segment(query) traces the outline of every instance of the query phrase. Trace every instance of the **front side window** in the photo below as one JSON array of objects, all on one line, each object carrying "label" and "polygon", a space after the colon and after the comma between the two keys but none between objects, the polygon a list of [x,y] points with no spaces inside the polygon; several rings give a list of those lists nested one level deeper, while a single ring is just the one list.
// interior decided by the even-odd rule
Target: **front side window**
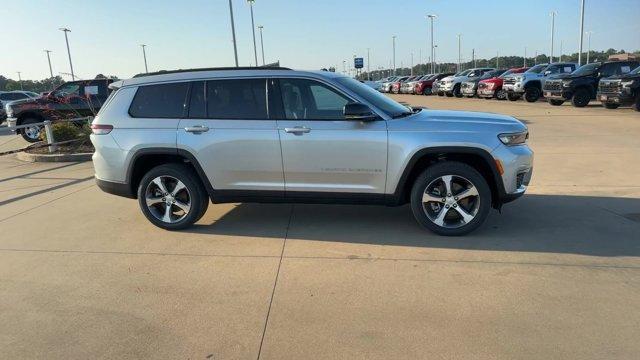
[{"label": "front side window", "polygon": [[280,86],[284,111],[286,119],[295,120],[337,120],[344,119],[343,110],[345,105],[350,102],[346,97],[325,85],[315,81],[303,79],[280,79]]},{"label": "front side window", "polygon": [[234,79],[232,80],[217,80],[207,81],[206,86],[207,117],[211,119],[245,119],[249,120],[254,119],[268,119],[266,100],[266,79]]},{"label": "front side window", "polygon": [[140,86],[137,91],[129,110],[129,114],[133,117],[140,118],[182,118],[184,111],[187,92],[189,84],[185,82],[181,83],[175,83]]},{"label": "front side window", "polygon": [[79,96],[80,94],[80,84],[78,83],[68,83],[62,85],[55,90],[54,89],[53,95],[56,97],[63,98],[75,96]]},{"label": "front side window", "polygon": [[336,79],[339,84],[361,97],[391,117],[406,113],[409,109],[405,106],[382,94],[374,89],[359,82],[349,77],[341,77]]}]

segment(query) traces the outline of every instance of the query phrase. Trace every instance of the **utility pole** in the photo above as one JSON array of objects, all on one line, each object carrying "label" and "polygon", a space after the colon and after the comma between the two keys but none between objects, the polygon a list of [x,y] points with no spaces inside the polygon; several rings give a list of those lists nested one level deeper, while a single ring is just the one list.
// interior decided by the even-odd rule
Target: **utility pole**
[{"label": "utility pole", "polygon": [[395,50],[395,42],[396,36],[394,35],[392,36],[393,48],[393,58],[392,56],[393,62],[393,67],[394,75],[397,75],[396,70]]},{"label": "utility pole", "polygon": [[439,45],[434,45],[433,52],[433,64],[436,68],[435,69],[437,73],[438,69],[436,59],[436,50],[438,46]]},{"label": "utility pole", "polygon": [[563,50],[563,42],[561,39],[560,44],[559,61],[560,62],[562,62]]},{"label": "utility pole", "polygon": [[19,71],[17,72],[18,76],[21,90],[25,90],[23,88],[23,84],[21,78],[21,72]]},{"label": "utility pole", "polygon": [[247,0],[248,4],[249,3],[251,15],[252,35],[253,36],[254,52],[255,62],[257,68],[258,65],[257,50],[256,41],[255,30],[254,19],[253,8],[253,4],[256,0]]},{"label": "utility pole", "polygon": [[462,34],[457,34],[458,42],[458,66],[457,71],[460,72],[461,70],[461,38]]},{"label": "utility pole", "polygon": [[557,13],[555,10],[550,13],[550,15],[552,20],[551,23],[551,40],[550,57],[550,61],[548,62],[552,63],[553,62],[554,54],[554,40],[555,20],[555,16]]},{"label": "utility pole", "polygon": [[51,78],[55,77],[53,75],[51,63],[50,58],[50,53],[53,51],[47,50],[43,50],[46,54],[47,55],[48,63],[50,71],[50,76]]},{"label": "utility pole", "polygon": [[499,52],[497,52],[496,59],[496,68],[499,68]]},{"label": "utility pole", "polygon": [[235,28],[233,12],[232,4],[232,0],[229,0],[229,5],[231,24],[232,38],[233,42],[235,61],[235,66],[237,67],[239,66],[237,49],[236,40]]},{"label": "utility pole", "polygon": [[144,44],[139,45],[142,47],[144,61],[145,69],[145,73],[148,73],[147,59],[146,56],[146,49],[145,51],[146,45]]},{"label": "utility pole", "polygon": [[263,27],[264,26],[260,25],[258,27],[260,34],[261,49],[262,55],[262,65],[265,66],[264,46],[263,37]]},{"label": "utility pole", "polygon": [[591,47],[590,44],[591,40],[591,36],[593,33],[593,31],[588,31],[584,33],[586,33],[588,38],[588,47],[586,60],[586,64],[588,64],[590,59],[590,51]]},{"label": "utility pole", "polygon": [[526,67],[527,50],[527,49],[526,45],[524,48],[524,56],[523,67]]},{"label": "utility pole", "polygon": [[475,53],[475,49],[473,47],[472,52],[472,61],[474,65],[473,64],[474,68],[478,67],[476,65]]},{"label": "utility pole", "polygon": [[367,76],[369,81],[371,81],[370,63],[370,48],[367,48]]},{"label": "utility pole", "polygon": [[70,29],[66,28],[59,28],[59,30],[63,31],[65,36],[66,46],[67,48],[69,61],[72,80],[75,80],[75,77],[72,62],[71,57],[70,50],[67,33],[71,31]]},{"label": "utility pole", "polygon": [[581,0],[581,13],[579,43],[578,62],[578,66],[582,66],[581,60],[583,45],[584,24],[584,16],[585,0]]},{"label": "utility pole", "polygon": [[437,72],[435,70],[435,54],[434,35],[434,27],[433,25],[434,19],[438,16],[433,14],[428,14],[427,17],[430,21],[431,39],[431,72],[433,73]]}]

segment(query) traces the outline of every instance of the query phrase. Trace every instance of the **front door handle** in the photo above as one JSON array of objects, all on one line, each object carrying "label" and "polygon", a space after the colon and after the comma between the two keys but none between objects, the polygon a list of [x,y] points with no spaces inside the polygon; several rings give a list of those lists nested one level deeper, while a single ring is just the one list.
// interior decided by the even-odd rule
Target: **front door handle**
[{"label": "front door handle", "polygon": [[283,130],[287,133],[292,133],[297,135],[305,133],[309,133],[311,130],[310,128],[297,126],[297,127],[290,128],[286,128]]},{"label": "front door handle", "polygon": [[186,127],[183,129],[187,132],[194,133],[200,133],[209,131],[209,127],[200,125],[195,126]]}]

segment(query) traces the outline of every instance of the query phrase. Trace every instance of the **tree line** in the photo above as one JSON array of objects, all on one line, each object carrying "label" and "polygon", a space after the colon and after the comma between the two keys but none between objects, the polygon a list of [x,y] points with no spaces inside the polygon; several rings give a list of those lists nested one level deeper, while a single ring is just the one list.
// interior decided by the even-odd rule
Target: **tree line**
[{"label": "tree line", "polygon": [[[61,76],[57,76],[40,80],[23,80],[21,81],[13,79],[0,75],[0,91],[14,91],[19,90],[30,91],[38,93],[49,92],[66,81]],[[107,78],[103,74],[98,74],[95,78],[97,79],[102,78]],[[118,78],[114,76],[109,76],[108,78],[117,80]]]}]

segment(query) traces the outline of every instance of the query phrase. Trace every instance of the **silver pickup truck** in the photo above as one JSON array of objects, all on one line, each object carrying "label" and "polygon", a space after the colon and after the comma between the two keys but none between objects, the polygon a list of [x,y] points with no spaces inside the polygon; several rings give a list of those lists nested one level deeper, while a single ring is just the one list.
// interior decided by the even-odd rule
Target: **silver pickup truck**
[{"label": "silver pickup truck", "polygon": [[507,93],[507,98],[512,101],[516,101],[522,97],[528,102],[536,102],[542,95],[542,89],[546,80],[555,75],[573,72],[577,66],[575,63],[564,63],[540,64],[534,66],[524,73],[509,75],[504,77],[503,88]]}]

